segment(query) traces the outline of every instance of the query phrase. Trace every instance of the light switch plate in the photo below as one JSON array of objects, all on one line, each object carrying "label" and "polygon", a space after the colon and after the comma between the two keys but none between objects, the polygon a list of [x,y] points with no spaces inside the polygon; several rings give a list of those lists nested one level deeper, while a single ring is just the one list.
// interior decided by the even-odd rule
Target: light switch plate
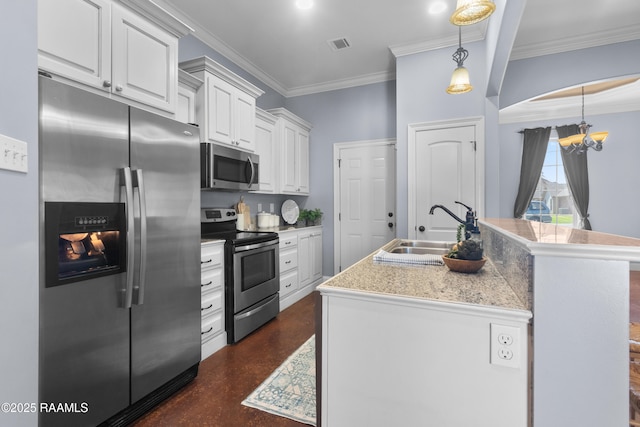
[{"label": "light switch plate", "polygon": [[26,173],[28,172],[28,162],[27,143],[4,135],[0,134],[0,169],[4,169],[14,171]]}]

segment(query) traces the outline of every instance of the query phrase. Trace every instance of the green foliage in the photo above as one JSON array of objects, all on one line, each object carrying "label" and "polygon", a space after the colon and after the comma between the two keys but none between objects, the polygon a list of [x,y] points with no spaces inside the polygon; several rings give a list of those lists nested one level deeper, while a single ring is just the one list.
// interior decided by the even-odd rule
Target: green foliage
[{"label": "green foliage", "polygon": [[480,242],[475,240],[465,240],[457,243],[450,251],[447,256],[451,258],[466,260],[478,260],[482,259],[483,255],[483,250],[482,246]]},{"label": "green foliage", "polygon": [[323,213],[319,208],[314,208],[316,209],[302,209],[299,214],[299,218],[297,218],[301,221],[307,221],[313,223],[317,221],[322,217]]}]

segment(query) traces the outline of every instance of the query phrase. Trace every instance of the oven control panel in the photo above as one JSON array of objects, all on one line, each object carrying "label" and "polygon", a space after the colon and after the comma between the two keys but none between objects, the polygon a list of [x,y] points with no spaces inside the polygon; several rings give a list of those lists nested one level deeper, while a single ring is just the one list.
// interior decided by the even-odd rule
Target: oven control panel
[{"label": "oven control panel", "polygon": [[230,208],[201,208],[201,222],[220,222],[235,221],[237,218],[235,210]]}]

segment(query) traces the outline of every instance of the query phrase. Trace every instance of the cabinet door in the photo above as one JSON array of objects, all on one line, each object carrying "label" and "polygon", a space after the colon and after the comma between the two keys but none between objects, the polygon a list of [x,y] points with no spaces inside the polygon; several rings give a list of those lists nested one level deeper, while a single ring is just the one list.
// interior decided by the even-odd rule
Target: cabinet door
[{"label": "cabinet door", "polygon": [[52,73],[98,88],[109,91],[104,82],[111,81],[111,2],[107,0],[39,0],[37,5],[38,21],[38,63],[39,67]]},{"label": "cabinet door", "polygon": [[232,144],[233,139],[232,128],[232,120],[234,89],[232,85],[214,76],[206,75],[206,98],[207,108],[204,110],[209,112],[205,118],[207,131],[207,140],[214,142],[218,142],[224,144]]},{"label": "cabinet door", "polygon": [[255,150],[259,157],[259,186],[260,192],[273,193],[276,191],[276,180],[277,176],[276,172],[277,148],[275,129],[275,122],[266,120],[257,116],[255,128]]},{"label": "cabinet door", "polygon": [[306,286],[312,282],[312,258],[311,233],[306,232],[302,232],[299,234],[298,253],[299,260],[298,267],[300,287]]},{"label": "cabinet door", "polygon": [[130,99],[170,112],[175,112],[177,100],[177,56],[178,42],[177,38],[152,24],[133,12],[115,3],[112,8],[112,93]]},{"label": "cabinet door", "polygon": [[285,121],[281,127],[280,143],[281,141],[281,162],[280,166],[281,174],[281,192],[286,193],[294,193],[297,191],[296,180],[296,174],[297,144],[297,129]]},{"label": "cabinet door", "polygon": [[311,267],[311,276],[312,282],[322,278],[322,259],[323,261],[322,252],[322,232],[314,232],[311,236],[311,260],[312,264]]},{"label": "cabinet door", "polygon": [[299,130],[297,134],[297,142],[296,140],[297,147],[296,170],[297,192],[304,194],[309,194],[309,133]]},{"label": "cabinet door", "polygon": [[255,114],[256,102],[255,98],[241,91],[236,90],[235,103],[235,114],[233,118],[234,122],[233,131],[233,139],[237,146],[248,151],[255,151]]}]

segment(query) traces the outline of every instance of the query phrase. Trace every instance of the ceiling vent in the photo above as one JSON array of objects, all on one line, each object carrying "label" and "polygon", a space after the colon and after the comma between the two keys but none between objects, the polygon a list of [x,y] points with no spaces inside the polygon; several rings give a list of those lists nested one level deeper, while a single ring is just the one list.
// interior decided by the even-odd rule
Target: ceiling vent
[{"label": "ceiling vent", "polygon": [[332,49],[332,50],[336,51],[348,48],[351,46],[349,42],[346,38],[339,38],[337,39],[327,41]]}]

